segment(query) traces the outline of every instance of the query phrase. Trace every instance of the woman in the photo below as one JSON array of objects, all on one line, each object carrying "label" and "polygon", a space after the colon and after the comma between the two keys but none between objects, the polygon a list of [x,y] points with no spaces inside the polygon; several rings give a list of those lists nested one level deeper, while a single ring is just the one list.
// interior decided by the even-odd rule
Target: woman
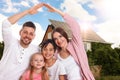
[{"label": "woman", "polygon": [[72,38],[73,39],[69,40],[66,32],[61,28],[60,27],[55,29],[52,34],[52,38],[56,44],[58,48],[57,50],[58,55],[58,59],[62,62],[65,67],[67,75],[67,79],[70,80],[95,80],[90,70],[88,63],[87,55],[86,54],[83,43],[81,37],[80,33],[80,29],[79,25],[72,17],[65,13],[64,13],[57,9],[47,4],[42,4],[46,7],[47,7],[50,12],[55,12],[59,14],[63,17],[65,21],[68,25],[69,29],[70,28],[72,32]]}]

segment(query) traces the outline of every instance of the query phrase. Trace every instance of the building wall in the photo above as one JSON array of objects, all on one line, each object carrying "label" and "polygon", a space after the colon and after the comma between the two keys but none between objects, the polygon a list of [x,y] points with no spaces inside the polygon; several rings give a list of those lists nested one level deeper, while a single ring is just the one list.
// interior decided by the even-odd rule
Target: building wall
[{"label": "building wall", "polygon": [[85,51],[89,51],[87,50],[91,51],[91,43],[89,42],[84,42],[84,45]]}]

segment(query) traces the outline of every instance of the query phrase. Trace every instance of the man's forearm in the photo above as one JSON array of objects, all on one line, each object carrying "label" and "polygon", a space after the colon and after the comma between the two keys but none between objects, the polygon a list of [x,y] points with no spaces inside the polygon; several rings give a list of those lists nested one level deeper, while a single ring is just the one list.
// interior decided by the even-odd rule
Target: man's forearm
[{"label": "man's forearm", "polygon": [[12,24],[16,23],[17,21],[26,15],[30,13],[28,12],[30,11],[26,10],[22,12],[14,15],[8,18],[9,22]]}]

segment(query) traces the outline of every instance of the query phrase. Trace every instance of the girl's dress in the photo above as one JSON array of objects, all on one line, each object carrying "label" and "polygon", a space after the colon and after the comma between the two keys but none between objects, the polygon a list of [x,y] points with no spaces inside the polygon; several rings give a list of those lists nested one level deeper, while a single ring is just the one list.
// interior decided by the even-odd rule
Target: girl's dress
[{"label": "girl's dress", "polygon": [[[22,76],[22,80],[30,80],[30,70],[27,70]],[[41,75],[42,74],[39,74],[33,73],[33,77],[32,75],[33,78],[31,79],[36,80],[42,80]]]}]

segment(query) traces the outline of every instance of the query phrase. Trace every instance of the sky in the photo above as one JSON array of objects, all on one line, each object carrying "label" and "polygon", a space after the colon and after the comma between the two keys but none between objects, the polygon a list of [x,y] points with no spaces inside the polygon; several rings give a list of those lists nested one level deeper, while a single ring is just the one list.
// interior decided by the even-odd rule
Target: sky
[{"label": "sky", "polygon": [[[2,25],[2,21],[11,16],[15,14],[30,8],[31,7],[42,2],[48,3],[49,4],[72,16],[77,20],[81,27],[82,27],[87,30],[87,29],[91,28],[102,38],[107,42],[109,43],[113,43],[112,47],[116,47],[120,45],[120,8],[119,10],[120,4],[120,0],[0,0],[0,41],[3,41],[2,36],[2,30],[1,32]],[[34,22],[37,27],[36,36],[32,43],[37,45],[41,42],[48,25],[52,23],[49,22],[49,18],[50,19],[61,21],[64,21],[62,17],[59,15],[55,13],[49,13],[45,7],[39,9],[37,14],[31,15],[27,15],[21,19],[11,27],[13,31],[14,36],[19,39],[19,30],[20,30],[23,23],[27,21],[31,21]]]}]

